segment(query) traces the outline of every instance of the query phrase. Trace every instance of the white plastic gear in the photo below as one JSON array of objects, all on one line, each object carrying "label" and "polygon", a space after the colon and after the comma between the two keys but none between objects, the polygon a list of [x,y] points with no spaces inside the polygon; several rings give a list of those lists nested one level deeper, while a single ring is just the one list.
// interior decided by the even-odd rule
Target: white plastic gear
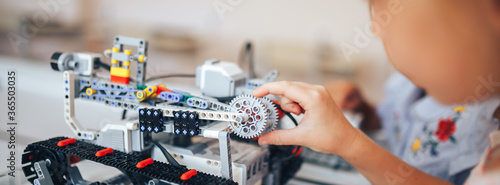
[{"label": "white plastic gear", "polygon": [[266,106],[266,112],[268,113],[269,117],[268,126],[264,132],[262,133],[264,134],[272,131],[276,129],[279,118],[279,115],[276,107],[272,101],[268,98],[267,97],[263,97],[259,99],[263,100],[262,101]]},{"label": "white plastic gear", "polygon": [[242,138],[248,139],[256,137],[262,135],[265,130],[269,127],[268,122],[269,124],[269,115],[266,111],[267,105],[260,99],[247,94],[245,94],[237,97],[232,100],[229,104],[233,111],[248,114],[248,120],[241,123],[240,124],[236,123],[230,123],[230,127],[234,132],[238,136]]}]

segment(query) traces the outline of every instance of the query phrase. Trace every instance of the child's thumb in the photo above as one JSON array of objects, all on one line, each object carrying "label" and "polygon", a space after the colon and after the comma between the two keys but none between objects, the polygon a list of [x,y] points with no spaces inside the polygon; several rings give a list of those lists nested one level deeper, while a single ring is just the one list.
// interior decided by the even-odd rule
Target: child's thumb
[{"label": "child's thumb", "polygon": [[276,130],[272,132],[265,134],[260,137],[258,141],[260,146],[261,145],[299,145],[300,139],[297,134],[296,135],[295,129],[291,129],[287,130]]}]

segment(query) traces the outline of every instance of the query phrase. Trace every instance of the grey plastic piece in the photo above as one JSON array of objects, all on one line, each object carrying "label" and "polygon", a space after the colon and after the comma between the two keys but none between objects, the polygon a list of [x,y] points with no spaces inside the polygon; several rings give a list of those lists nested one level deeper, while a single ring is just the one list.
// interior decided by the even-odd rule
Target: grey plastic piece
[{"label": "grey plastic piece", "polygon": [[[215,139],[204,137],[193,137],[193,144],[187,147],[173,146],[166,143],[170,143],[173,138],[163,138],[158,141],[166,148],[181,165],[186,165],[187,168],[194,169],[219,176],[222,176],[223,162],[219,160],[221,159],[230,161],[228,157],[222,158],[224,151],[221,151],[221,146],[219,142],[218,133]],[[232,140],[230,143],[230,150],[225,150],[229,153],[231,153],[232,175],[234,181],[242,185],[250,185],[260,182],[267,173],[268,175],[269,151],[266,147],[261,147],[243,142]],[[159,161],[166,161],[165,157],[157,147],[154,147],[152,153],[152,159]],[[222,142],[227,142],[225,136]],[[219,122],[219,124],[223,124],[223,122]]]},{"label": "grey plastic piece", "polygon": [[236,87],[244,85],[246,80],[245,75],[241,69],[236,64],[228,62],[224,62],[217,60],[207,60],[204,65],[197,67],[196,81],[197,86],[202,90],[203,95],[214,97],[226,97],[235,96]]},{"label": "grey plastic piece", "polygon": [[220,131],[218,139],[219,139],[220,156],[221,162],[221,171],[222,177],[232,180],[233,179],[232,168],[231,150],[230,147],[230,140],[229,133],[224,131]]},{"label": "grey plastic piece", "polygon": [[114,150],[118,150],[123,152],[127,152],[125,151],[124,140],[124,135],[123,131],[119,130],[106,130],[108,131],[101,132],[99,133],[100,137],[98,137],[97,142],[97,144],[103,146],[113,148]]},{"label": "grey plastic piece", "polygon": [[279,75],[279,72],[276,70],[271,70],[271,71],[267,73],[263,79],[266,82],[271,82],[275,80],[276,80]]},{"label": "grey plastic piece", "polygon": [[[114,48],[119,48],[121,52],[123,52],[123,47],[124,45],[137,47],[137,55],[133,55],[133,57],[127,59],[123,53],[117,53],[112,53],[112,58],[121,61],[138,61],[139,56],[142,55],[148,56],[147,55],[148,42],[144,39],[130,37],[122,36],[116,36],[114,42]],[[138,62],[137,65],[137,72],[136,83],[139,85],[144,85],[146,72],[146,61],[142,62]]]},{"label": "grey plastic piece", "polygon": [[49,172],[46,165],[47,165],[46,161],[38,161],[40,162],[35,162],[34,167],[36,174],[38,177],[38,178],[34,180],[34,184],[45,185],[54,185]]},{"label": "grey plastic piece", "polygon": [[132,144],[131,142],[132,147],[132,151],[142,152],[144,149],[145,148],[143,138],[144,138],[143,134],[144,133],[139,130],[135,130],[131,131],[131,138]]},{"label": "grey plastic piece", "polygon": [[69,70],[74,71],[74,72],[84,76],[91,76],[94,72],[94,62],[95,60],[100,58],[101,55],[94,53],[61,53],[63,54],[59,55],[57,59],[53,59],[54,63],[57,63],[57,67],[59,71],[64,71]]},{"label": "grey plastic piece", "polygon": [[[137,110],[140,103],[137,99],[135,94],[137,91],[134,86],[122,84],[112,83],[102,78],[96,77],[89,77],[75,76],[75,86],[79,86],[78,87],[75,92],[79,92],[79,94],[74,96],[78,98],[90,100],[98,102],[103,103],[109,106],[131,110]],[[86,88],[91,88],[98,91],[97,93],[89,97],[86,93]]]}]

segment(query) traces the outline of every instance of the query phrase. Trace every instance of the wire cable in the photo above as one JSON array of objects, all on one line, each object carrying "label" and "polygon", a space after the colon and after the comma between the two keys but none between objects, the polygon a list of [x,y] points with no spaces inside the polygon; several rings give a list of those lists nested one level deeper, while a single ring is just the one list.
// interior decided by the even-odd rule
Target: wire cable
[{"label": "wire cable", "polygon": [[295,152],[291,154],[291,155],[276,161],[278,162],[279,163],[280,163],[284,161],[290,160],[296,156],[299,152],[301,148],[301,146],[296,146],[295,151]]},{"label": "wire cable", "polygon": [[100,67],[102,67],[108,71],[110,71],[111,67],[111,66],[105,63],[101,62],[99,63]]},{"label": "wire cable", "polygon": [[[276,108],[280,110],[285,115],[296,125],[294,126],[298,126],[298,122],[297,121],[290,113],[283,110],[279,104],[272,102],[275,104]],[[295,157],[299,152],[301,148],[301,146],[296,146],[295,151],[290,156],[283,158],[279,160],[278,159],[278,163],[289,160]]]},{"label": "wire cable", "polygon": [[279,109],[282,113],[283,111],[283,114],[287,116],[295,125],[296,126],[298,126],[298,123],[296,119],[288,112],[284,111],[280,105],[273,102],[277,109]]},{"label": "wire cable", "polygon": [[146,80],[145,82],[148,82],[160,79],[171,78],[177,77],[186,78],[193,78],[197,76],[194,74],[170,74],[168,75],[161,75],[152,77]]},{"label": "wire cable", "polygon": [[166,158],[168,162],[172,165],[176,166],[180,166],[179,164],[171,155],[163,146],[156,141],[152,140],[152,143],[158,147],[162,152]]}]

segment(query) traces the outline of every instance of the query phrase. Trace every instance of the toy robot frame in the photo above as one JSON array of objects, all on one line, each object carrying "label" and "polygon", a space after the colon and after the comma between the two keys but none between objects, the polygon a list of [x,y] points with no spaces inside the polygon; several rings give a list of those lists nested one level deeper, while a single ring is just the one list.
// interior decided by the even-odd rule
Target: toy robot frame
[{"label": "toy robot frame", "polygon": [[[204,96],[195,96],[185,92],[169,89],[163,84],[147,85],[146,70],[148,42],[142,39],[116,35],[112,49],[105,50],[104,55],[111,58],[111,67],[102,62],[100,54],[86,53],[53,53],[51,66],[54,70],[63,71],[64,111],[64,121],[74,133],[74,138],[58,137],[28,145],[22,158],[23,170],[29,181],[34,184],[107,184],[126,183],[154,185],[159,184],[283,184],[297,172],[302,162],[298,146],[258,146],[254,139],[275,129],[283,114],[276,102],[277,98],[272,96],[257,98],[250,95],[251,91],[265,83],[273,81],[278,77],[277,71],[271,71],[262,79],[248,79],[237,64],[210,59],[196,69],[196,83]],[[75,116],[75,102],[77,98],[127,110],[136,111],[138,116],[123,123],[109,124],[97,131],[85,129]],[[88,160],[116,168],[124,174],[102,182],[91,182],[83,179],[77,167],[72,165],[81,160]],[[110,78],[97,77],[96,72],[100,67],[110,71]],[[132,61],[137,63],[136,79],[130,78],[130,68]],[[137,48],[137,53],[124,49],[124,46]]]}]

